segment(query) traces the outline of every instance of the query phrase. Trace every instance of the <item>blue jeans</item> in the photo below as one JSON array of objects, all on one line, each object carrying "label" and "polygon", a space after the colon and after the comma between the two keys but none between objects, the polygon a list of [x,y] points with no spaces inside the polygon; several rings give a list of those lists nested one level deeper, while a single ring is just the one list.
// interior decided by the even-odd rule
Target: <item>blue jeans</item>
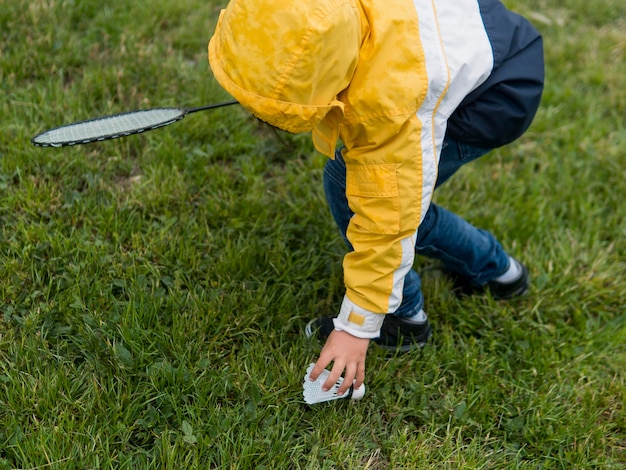
[{"label": "blue jeans", "polygon": [[[419,228],[415,250],[417,254],[440,260],[446,268],[465,277],[476,285],[482,285],[504,273],[509,267],[508,255],[493,235],[486,231],[477,228],[455,214],[433,203],[432,202]],[[353,249],[346,237],[348,224],[353,214],[349,207],[345,193],[346,183],[346,167],[339,149],[334,160],[328,160],[324,172],[324,189],[331,212],[349,249]],[[440,186],[456,172],[461,166],[486,154],[491,150],[472,147],[446,137],[443,143],[436,186]],[[415,270],[410,270],[405,279],[403,291],[403,300],[395,315],[401,317],[410,317],[419,312],[424,303],[421,287],[421,278]]]}]

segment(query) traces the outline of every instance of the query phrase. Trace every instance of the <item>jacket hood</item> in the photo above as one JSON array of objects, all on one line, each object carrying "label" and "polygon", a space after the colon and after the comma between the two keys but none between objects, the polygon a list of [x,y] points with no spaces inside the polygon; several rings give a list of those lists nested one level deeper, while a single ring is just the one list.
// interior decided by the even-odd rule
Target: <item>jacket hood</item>
[{"label": "jacket hood", "polygon": [[209,62],[215,77],[222,87],[258,118],[274,126],[293,133],[311,131],[327,116],[332,116],[333,126],[341,120],[344,105],[337,99],[337,95],[348,86],[357,64],[361,39],[359,10],[352,0],[301,0],[297,2],[282,0],[231,0],[226,9],[222,10],[214,34],[209,43]]}]

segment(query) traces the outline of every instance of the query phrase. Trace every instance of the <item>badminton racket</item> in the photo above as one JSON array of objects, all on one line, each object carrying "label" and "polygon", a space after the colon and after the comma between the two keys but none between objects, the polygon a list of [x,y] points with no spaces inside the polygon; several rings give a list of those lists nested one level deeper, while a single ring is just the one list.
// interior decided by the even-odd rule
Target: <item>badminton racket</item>
[{"label": "badminton racket", "polygon": [[152,130],[166,126],[183,119],[186,115],[197,112],[237,104],[237,101],[228,101],[220,103],[190,108],[155,108],[121,113],[73,123],[42,132],[31,139],[32,144],[41,147],[59,147],[77,145],[119,138]]}]

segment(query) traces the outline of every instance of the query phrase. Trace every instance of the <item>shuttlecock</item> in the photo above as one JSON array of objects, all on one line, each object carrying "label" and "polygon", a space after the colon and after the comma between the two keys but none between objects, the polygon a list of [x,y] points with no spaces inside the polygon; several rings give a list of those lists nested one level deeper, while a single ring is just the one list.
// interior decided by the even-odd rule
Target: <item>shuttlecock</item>
[{"label": "shuttlecock", "polygon": [[327,391],[323,391],[322,387],[331,373],[325,368],[315,381],[310,381],[310,374],[316,364],[310,364],[304,377],[303,388],[303,393],[304,399],[307,404],[313,404],[340,399],[345,399],[350,398],[354,400],[360,400],[365,394],[365,384],[356,389],[352,385],[343,395],[338,395],[337,391],[344,380],[341,376],[334,385]]}]

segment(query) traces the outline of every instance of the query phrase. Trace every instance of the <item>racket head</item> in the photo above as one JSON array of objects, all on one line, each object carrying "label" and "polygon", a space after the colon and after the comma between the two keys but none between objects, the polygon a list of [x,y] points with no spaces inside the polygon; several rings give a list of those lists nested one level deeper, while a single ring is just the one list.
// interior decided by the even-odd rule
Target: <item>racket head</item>
[{"label": "racket head", "polygon": [[73,123],[48,130],[37,135],[30,140],[32,144],[39,147],[58,147],[69,146],[114,139],[144,132],[166,126],[180,120],[188,113],[188,109],[178,108],[154,108],[152,109],[132,111]]}]

